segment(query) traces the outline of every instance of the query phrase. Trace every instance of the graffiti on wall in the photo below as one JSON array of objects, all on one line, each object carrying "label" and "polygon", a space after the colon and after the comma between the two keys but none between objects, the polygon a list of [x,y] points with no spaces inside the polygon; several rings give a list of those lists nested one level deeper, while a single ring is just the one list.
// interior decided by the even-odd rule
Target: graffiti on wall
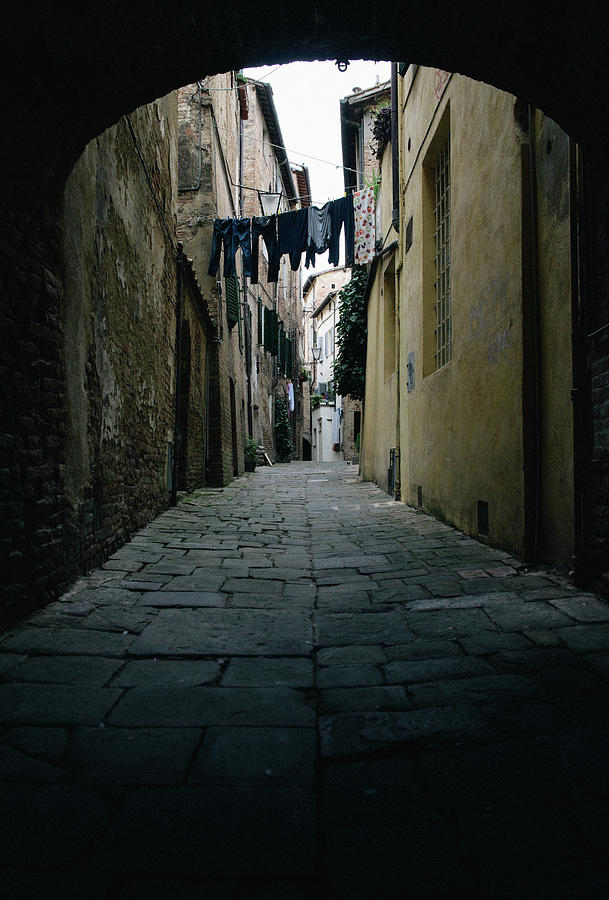
[{"label": "graffiti on wall", "polygon": [[437,100],[439,100],[450,77],[451,73],[437,68],[434,75],[434,92]]},{"label": "graffiti on wall", "polygon": [[476,303],[471,306],[469,312],[469,341],[478,340],[485,343],[487,360],[492,367],[504,363],[512,366],[515,362],[513,351],[514,341],[512,333],[511,322],[508,313],[508,290],[510,275],[506,274],[494,276],[485,287]]}]

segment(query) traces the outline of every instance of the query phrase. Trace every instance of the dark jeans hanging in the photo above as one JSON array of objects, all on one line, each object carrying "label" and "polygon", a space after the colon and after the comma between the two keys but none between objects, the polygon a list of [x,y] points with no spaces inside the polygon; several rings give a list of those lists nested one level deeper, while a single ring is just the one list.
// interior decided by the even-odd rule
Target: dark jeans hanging
[{"label": "dark jeans hanging", "polygon": [[344,224],[345,244],[345,265],[352,265],[354,258],[354,220],[353,197],[351,191],[343,197],[332,201],[330,213],[331,221],[331,231],[329,245],[329,263],[336,266],[339,262],[339,246],[341,230]]},{"label": "dark jeans hanging", "polygon": [[215,276],[218,270],[221,249],[224,248],[224,258],[223,273],[225,277],[236,274],[235,258],[237,250],[241,247],[243,262],[243,275],[251,276],[251,231],[249,218],[230,218],[222,219],[218,218],[214,221],[210,261],[208,271],[209,276]]},{"label": "dark jeans hanging", "polygon": [[277,233],[277,219],[276,215],[252,217],[252,250],[251,283],[258,284],[258,262],[259,238],[262,236],[268,255],[268,282],[277,282],[278,278],[280,257]]},{"label": "dark jeans hanging", "polygon": [[295,271],[299,268],[302,254],[307,249],[308,235],[308,211],[307,208],[285,212],[278,216],[277,225],[280,257],[285,253],[289,254],[291,268]]}]

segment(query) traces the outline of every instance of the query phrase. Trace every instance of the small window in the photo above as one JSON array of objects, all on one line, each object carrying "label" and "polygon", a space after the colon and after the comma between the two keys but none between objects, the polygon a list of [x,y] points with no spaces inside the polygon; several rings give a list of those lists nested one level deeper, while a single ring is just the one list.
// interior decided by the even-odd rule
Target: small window
[{"label": "small window", "polygon": [[422,240],[423,246],[423,318],[424,336],[423,375],[428,376],[452,360],[451,261],[451,233],[450,123],[448,106],[424,159]]}]

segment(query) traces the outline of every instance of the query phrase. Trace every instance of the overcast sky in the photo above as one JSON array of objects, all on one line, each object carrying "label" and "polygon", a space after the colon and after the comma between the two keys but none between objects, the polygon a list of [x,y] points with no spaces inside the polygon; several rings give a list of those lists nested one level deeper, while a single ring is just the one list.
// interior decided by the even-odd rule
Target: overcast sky
[{"label": "overcast sky", "polygon": [[[354,87],[365,88],[390,80],[390,62],[350,61],[347,71],[341,74],[334,62],[295,62],[277,67],[271,66],[243,69],[245,75],[270,84],[289,161],[308,166],[313,204],[319,206],[344,194],[340,124],[340,99],[352,93]],[[329,267],[327,253],[316,257],[314,271],[322,271]],[[341,240],[341,262],[343,257]]]},{"label": "overcast sky", "polygon": [[245,69],[243,74],[271,84],[281,130],[290,161],[306,165],[309,169],[313,204],[319,205],[344,194],[340,129],[339,100],[352,93],[353,87],[365,89],[374,85],[378,76],[381,83],[390,79],[390,62],[352,61],[344,73],[339,72],[335,62],[319,62],[296,62],[281,66]]}]

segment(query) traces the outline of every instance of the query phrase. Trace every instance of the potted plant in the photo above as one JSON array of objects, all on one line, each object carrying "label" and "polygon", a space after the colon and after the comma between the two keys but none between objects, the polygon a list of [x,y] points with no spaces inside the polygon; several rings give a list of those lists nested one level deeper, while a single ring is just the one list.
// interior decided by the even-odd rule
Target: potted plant
[{"label": "potted plant", "polygon": [[258,443],[253,438],[249,437],[246,442],[244,450],[245,456],[245,470],[251,472],[255,471],[258,447]]},{"label": "potted plant", "polygon": [[322,396],[318,394],[313,394],[315,395],[311,395],[310,400],[311,407],[312,409],[316,409],[320,404],[322,400]]}]

